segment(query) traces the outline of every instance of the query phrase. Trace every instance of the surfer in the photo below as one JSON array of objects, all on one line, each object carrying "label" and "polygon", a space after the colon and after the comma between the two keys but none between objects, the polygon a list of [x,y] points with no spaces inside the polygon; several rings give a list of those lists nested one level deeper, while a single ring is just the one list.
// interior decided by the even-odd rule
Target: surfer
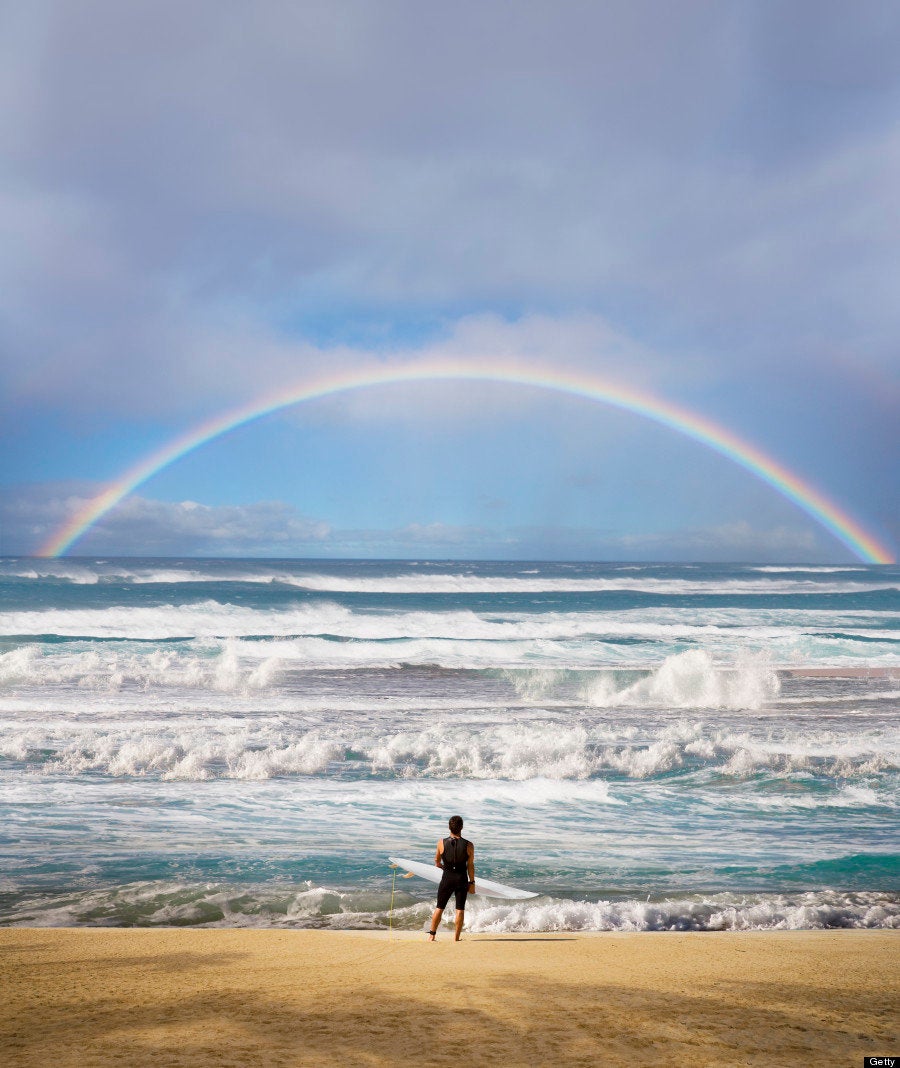
[{"label": "surfer", "polygon": [[434,941],[445,908],[451,896],[455,896],[456,913],[455,918],[455,940],[459,941],[463,925],[467,893],[475,891],[474,854],[474,844],[461,837],[463,818],[455,814],[449,820],[450,836],[438,842],[435,857],[435,866],[444,871],[437,892],[437,905],[433,913],[429,935],[430,941]]}]

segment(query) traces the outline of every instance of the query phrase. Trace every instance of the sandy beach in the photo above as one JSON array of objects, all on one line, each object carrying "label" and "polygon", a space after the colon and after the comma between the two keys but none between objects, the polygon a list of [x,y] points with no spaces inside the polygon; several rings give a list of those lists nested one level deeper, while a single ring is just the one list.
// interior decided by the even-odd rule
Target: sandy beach
[{"label": "sandy beach", "polygon": [[761,1065],[859,1065],[864,1055],[897,1053],[900,935],[883,931],[481,936],[429,945],[417,934],[215,929],[26,929],[0,930],[0,1062],[17,1066],[76,1065],[382,1065],[415,1059],[429,1065],[468,1063],[500,1065]]}]

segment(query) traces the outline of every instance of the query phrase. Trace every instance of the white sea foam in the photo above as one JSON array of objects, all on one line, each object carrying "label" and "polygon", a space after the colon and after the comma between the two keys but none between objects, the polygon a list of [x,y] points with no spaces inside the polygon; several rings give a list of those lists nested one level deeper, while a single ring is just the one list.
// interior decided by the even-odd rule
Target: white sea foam
[{"label": "white sea foam", "polygon": [[[202,566],[126,566],[120,562],[103,566],[94,563],[48,562],[8,565],[0,570],[3,575],[24,579],[66,581],[76,584],[119,583],[129,584],[236,583],[291,586],[308,591],[342,593],[374,593],[467,594],[564,592],[574,593],[633,590],[661,594],[724,593],[840,593],[900,588],[895,578],[852,567],[748,567],[743,575],[728,577],[692,573],[687,577],[659,577],[645,567],[619,567],[604,575],[547,575],[530,568],[514,573],[488,575],[463,570],[389,574],[335,574],[275,567],[254,567],[243,564],[227,569],[204,570]],[[857,575],[833,582],[799,576],[833,574]],[[767,575],[792,574],[794,578],[772,578]]]},{"label": "white sea foam", "polygon": [[[390,889],[350,891],[306,884],[273,886],[157,881],[69,892],[64,895],[33,895],[5,911],[0,920],[11,926],[168,926],[366,929],[421,929],[429,920],[433,899],[418,900],[402,887],[395,895],[392,910]],[[896,895],[874,892],[845,893],[825,890],[796,894],[721,894],[666,899],[662,901],[591,901],[544,897],[525,903],[504,904],[472,898],[468,903],[466,929],[474,933],[513,933],[630,931],[798,930],[839,928],[900,929],[900,902]]]},{"label": "white sea foam", "polygon": [[50,579],[58,581],[65,581],[80,585],[94,585],[101,581],[101,572],[90,566],[79,566],[71,564],[48,564],[44,565],[26,566],[0,566],[0,576],[11,578],[29,579],[35,581]]},{"label": "white sea foam", "polygon": [[853,579],[831,583],[806,579],[766,579],[750,575],[743,578],[657,578],[652,575],[631,573],[623,576],[583,577],[553,577],[489,576],[460,573],[437,574],[436,573],[392,576],[338,576],[326,574],[267,576],[265,581],[276,581],[320,592],[419,593],[430,594],[479,593],[597,592],[637,590],[649,593],[668,594],[715,593],[782,593],[857,592],[861,589],[899,589],[890,579],[864,583]]},{"label": "white sea foam", "polygon": [[53,635],[148,640],[185,637],[296,636],[335,636],[365,640],[396,640],[416,638],[504,641],[541,639],[565,640],[583,637],[675,639],[716,635],[724,622],[737,637],[773,639],[784,635],[784,626],[742,626],[730,617],[719,620],[677,618],[660,622],[661,614],[584,612],[482,613],[467,610],[447,611],[355,611],[333,602],[284,608],[256,609],[210,600],[196,604],[9,612],[3,616],[4,633],[22,635]]},{"label": "white sea foam", "polygon": [[[535,780],[584,779],[591,774],[593,762],[586,751],[584,735],[574,731],[569,738],[545,727],[522,732],[502,727],[472,735],[463,746],[453,729],[401,733],[292,731],[269,725],[247,728],[236,723],[228,727],[201,725],[173,728],[162,725],[154,728],[59,730],[6,730],[0,744],[0,757],[31,764],[50,774],[82,775],[88,773],[122,777],[158,776],[163,779],[203,780],[212,778],[265,779],[287,775],[322,774],[334,761],[344,761],[352,751],[361,774],[397,774],[405,778],[427,778]],[[595,800],[608,794],[607,784],[598,781],[587,795]]]},{"label": "white sea foam", "polygon": [[115,734],[85,739],[75,745],[66,746],[57,757],[44,765],[44,770],[74,775],[97,771],[115,777],[133,777],[156,773],[164,780],[202,780],[218,777],[240,780],[258,780],[287,775],[309,775],[324,771],[330,762],[345,755],[340,745],[309,735],[300,741],[288,744],[260,746],[247,730],[225,737],[203,731],[122,736]]},{"label": "white sea foam", "polygon": [[[777,691],[777,679],[763,692],[756,676],[766,668],[753,660],[745,667],[720,669],[726,680],[717,688],[707,681],[705,691],[690,688],[691,671],[676,671],[666,662],[643,688],[630,681],[638,672],[615,672],[603,683],[598,672],[515,670],[419,697],[413,692],[400,692],[384,678],[368,699],[364,690],[348,691],[338,679],[336,694],[321,693],[305,682],[308,667],[323,667],[323,660],[298,656],[297,643],[277,642],[246,643],[231,641],[157,647],[123,644],[76,650],[70,646],[27,645],[0,656],[0,711],[34,721],[36,708],[84,717],[170,715],[181,709],[259,710],[332,714],[376,712],[391,716],[426,709],[430,718],[444,710],[477,709],[480,718],[508,715],[511,708],[526,709],[566,708],[593,695],[593,708],[693,708],[704,695],[716,698],[711,707],[750,707],[749,697],[762,698]],[[433,649],[426,646],[420,650],[426,663],[433,661]],[[359,666],[358,653],[352,661],[338,661],[338,667]],[[668,691],[662,683],[671,675],[675,681]],[[402,660],[412,659],[413,651],[407,648]]]},{"label": "white sea foam", "polygon": [[795,895],[738,895],[718,894],[703,898],[671,899],[659,902],[621,901],[603,901],[593,902],[547,899],[532,903],[476,905],[467,910],[467,925],[473,932],[619,931],[788,930],[838,928],[900,928],[900,903],[894,895],[875,893],[842,893],[834,891],[819,891]]},{"label": "white sea foam", "polygon": [[[659,724],[588,722],[568,725],[564,719],[521,719],[516,723],[459,723],[451,718],[435,721],[432,713],[415,727],[403,728],[363,716],[357,722],[309,724],[284,716],[190,717],[100,722],[71,719],[34,724],[0,723],[0,757],[52,774],[199,780],[214,779],[268,779],[286,776],[331,776],[338,764],[342,775],[422,781],[447,779],[476,784],[481,797],[488,780],[494,797],[519,783],[529,783],[528,802],[562,800],[557,783],[570,782],[569,802],[610,800],[607,778],[647,780],[677,772],[751,781],[762,775],[784,781],[789,803],[802,805],[862,803],[867,795],[859,792],[838,798],[836,788],[872,789],[868,783],[850,784],[847,780],[883,775],[900,769],[900,737],[895,729],[885,727],[853,732],[801,729],[758,732],[688,719]],[[812,794],[797,776],[815,776],[830,788]]]},{"label": "white sea foam", "polygon": [[[15,926],[132,926],[275,927],[355,929],[383,928],[388,925],[391,900],[390,891],[347,892],[316,886],[308,881],[297,886],[236,886],[227,884],[154,881],[74,892],[59,896],[35,896],[0,916],[3,923]],[[419,926],[431,909],[431,902],[416,902],[401,890],[394,898],[396,926]]]},{"label": "white sea foam", "polygon": [[505,725],[464,735],[456,728],[433,729],[414,733],[406,732],[394,734],[371,750],[373,771],[417,767],[424,775],[467,779],[587,779],[596,768],[588,750],[588,736],[582,728],[567,730],[558,726],[524,727],[520,725]]},{"label": "white sea foam", "polygon": [[757,709],[778,695],[780,687],[778,678],[767,658],[749,657],[733,668],[725,669],[715,663],[709,653],[700,648],[669,657],[660,667],[647,676],[623,688],[617,687],[615,677],[608,674],[599,674],[586,685],[584,693],[587,703],[600,707],[627,706],[681,708]]},{"label": "white sea foam", "polygon": [[[587,706],[598,708],[650,707],[665,708],[751,709],[757,710],[775,700],[780,692],[780,681],[768,657],[760,654],[746,655],[733,665],[716,662],[707,650],[696,649],[670,656],[658,667],[635,680],[623,681],[626,673],[596,671],[582,674],[578,694]],[[507,671],[506,676],[524,699],[539,701],[557,692],[571,678],[568,672],[550,669]]]},{"label": "white sea foam", "polygon": [[[687,644],[703,646],[720,667],[756,650],[766,650],[774,665],[900,666],[897,632],[877,625],[883,619],[872,615],[837,621],[841,633],[815,631],[815,620],[735,612],[677,614],[671,610],[622,612],[496,613],[465,611],[356,611],[332,602],[262,610],[213,601],[190,605],[72,610],[9,612],[4,616],[4,633],[37,637],[48,633],[68,637],[145,641],[200,640],[207,643],[252,636],[234,648],[243,661],[279,659],[301,668],[394,667],[411,664],[473,669],[526,667],[575,668],[646,665]],[[686,666],[680,668],[682,686],[706,692],[712,704],[733,704],[743,698],[728,689],[730,681],[699,669],[688,682]],[[0,685],[14,673],[14,660],[0,661]],[[602,704],[606,700],[601,686],[592,699]],[[771,688],[758,671],[755,676],[762,689]],[[672,689],[673,680],[659,679],[660,687]]]},{"label": "white sea foam", "polygon": [[47,652],[45,648],[35,644],[26,645],[0,655],[0,688],[5,689],[27,686],[75,686],[79,691],[102,690],[117,692],[129,687],[145,690],[155,687],[180,688],[227,693],[260,691],[272,685],[279,671],[279,659],[272,655],[247,661],[239,659],[237,643],[225,641],[204,655],[169,648],[129,651],[113,648],[95,648],[79,652]]},{"label": "white sea foam", "polygon": [[[824,794],[792,794],[764,795],[756,794],[745,798],[746,803],[759,808],[782,811],[801,809],[863,809],[867,811],[881,807],[896,809],[897,799],[865,786],[856,785],[843,787],[836,792]],[[874,769],[868,773],[874,774]]]}]

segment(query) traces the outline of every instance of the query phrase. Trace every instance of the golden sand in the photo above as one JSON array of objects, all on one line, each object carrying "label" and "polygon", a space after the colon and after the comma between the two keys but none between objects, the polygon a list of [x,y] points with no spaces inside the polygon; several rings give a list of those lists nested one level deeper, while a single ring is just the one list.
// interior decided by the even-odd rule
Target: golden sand
[{"label": "golden sand", "polygon": [[496,936],[484,935],[429,945],[421,936],[309,931],[160,929],[0,929],[0,1063],[5,1066],[134,1065],[292,1066],[417,1064],[466,1066],[605,1065],[764,1066],[861,1066],[863,1055],[900,1053],[897,1035],[900,933],[879,931]]}]

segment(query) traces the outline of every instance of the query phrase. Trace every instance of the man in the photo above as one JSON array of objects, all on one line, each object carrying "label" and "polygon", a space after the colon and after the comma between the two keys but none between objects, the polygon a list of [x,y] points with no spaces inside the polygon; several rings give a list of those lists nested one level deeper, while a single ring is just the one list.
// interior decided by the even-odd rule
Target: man
[{"label": "man", "polygon": [[450,837],[438,841],[434,864],[444,872],[437,892],[437,906],[433,913],[428,940],[434,941],[445,908],[451,896],[455,896],[456,911],[455,920],[455,941],[459,941],[463,925],[465,905],[467,894],[475,891],[474,846],[471,842],[461,837],[463,818],[455,814],[449,820]]}]

